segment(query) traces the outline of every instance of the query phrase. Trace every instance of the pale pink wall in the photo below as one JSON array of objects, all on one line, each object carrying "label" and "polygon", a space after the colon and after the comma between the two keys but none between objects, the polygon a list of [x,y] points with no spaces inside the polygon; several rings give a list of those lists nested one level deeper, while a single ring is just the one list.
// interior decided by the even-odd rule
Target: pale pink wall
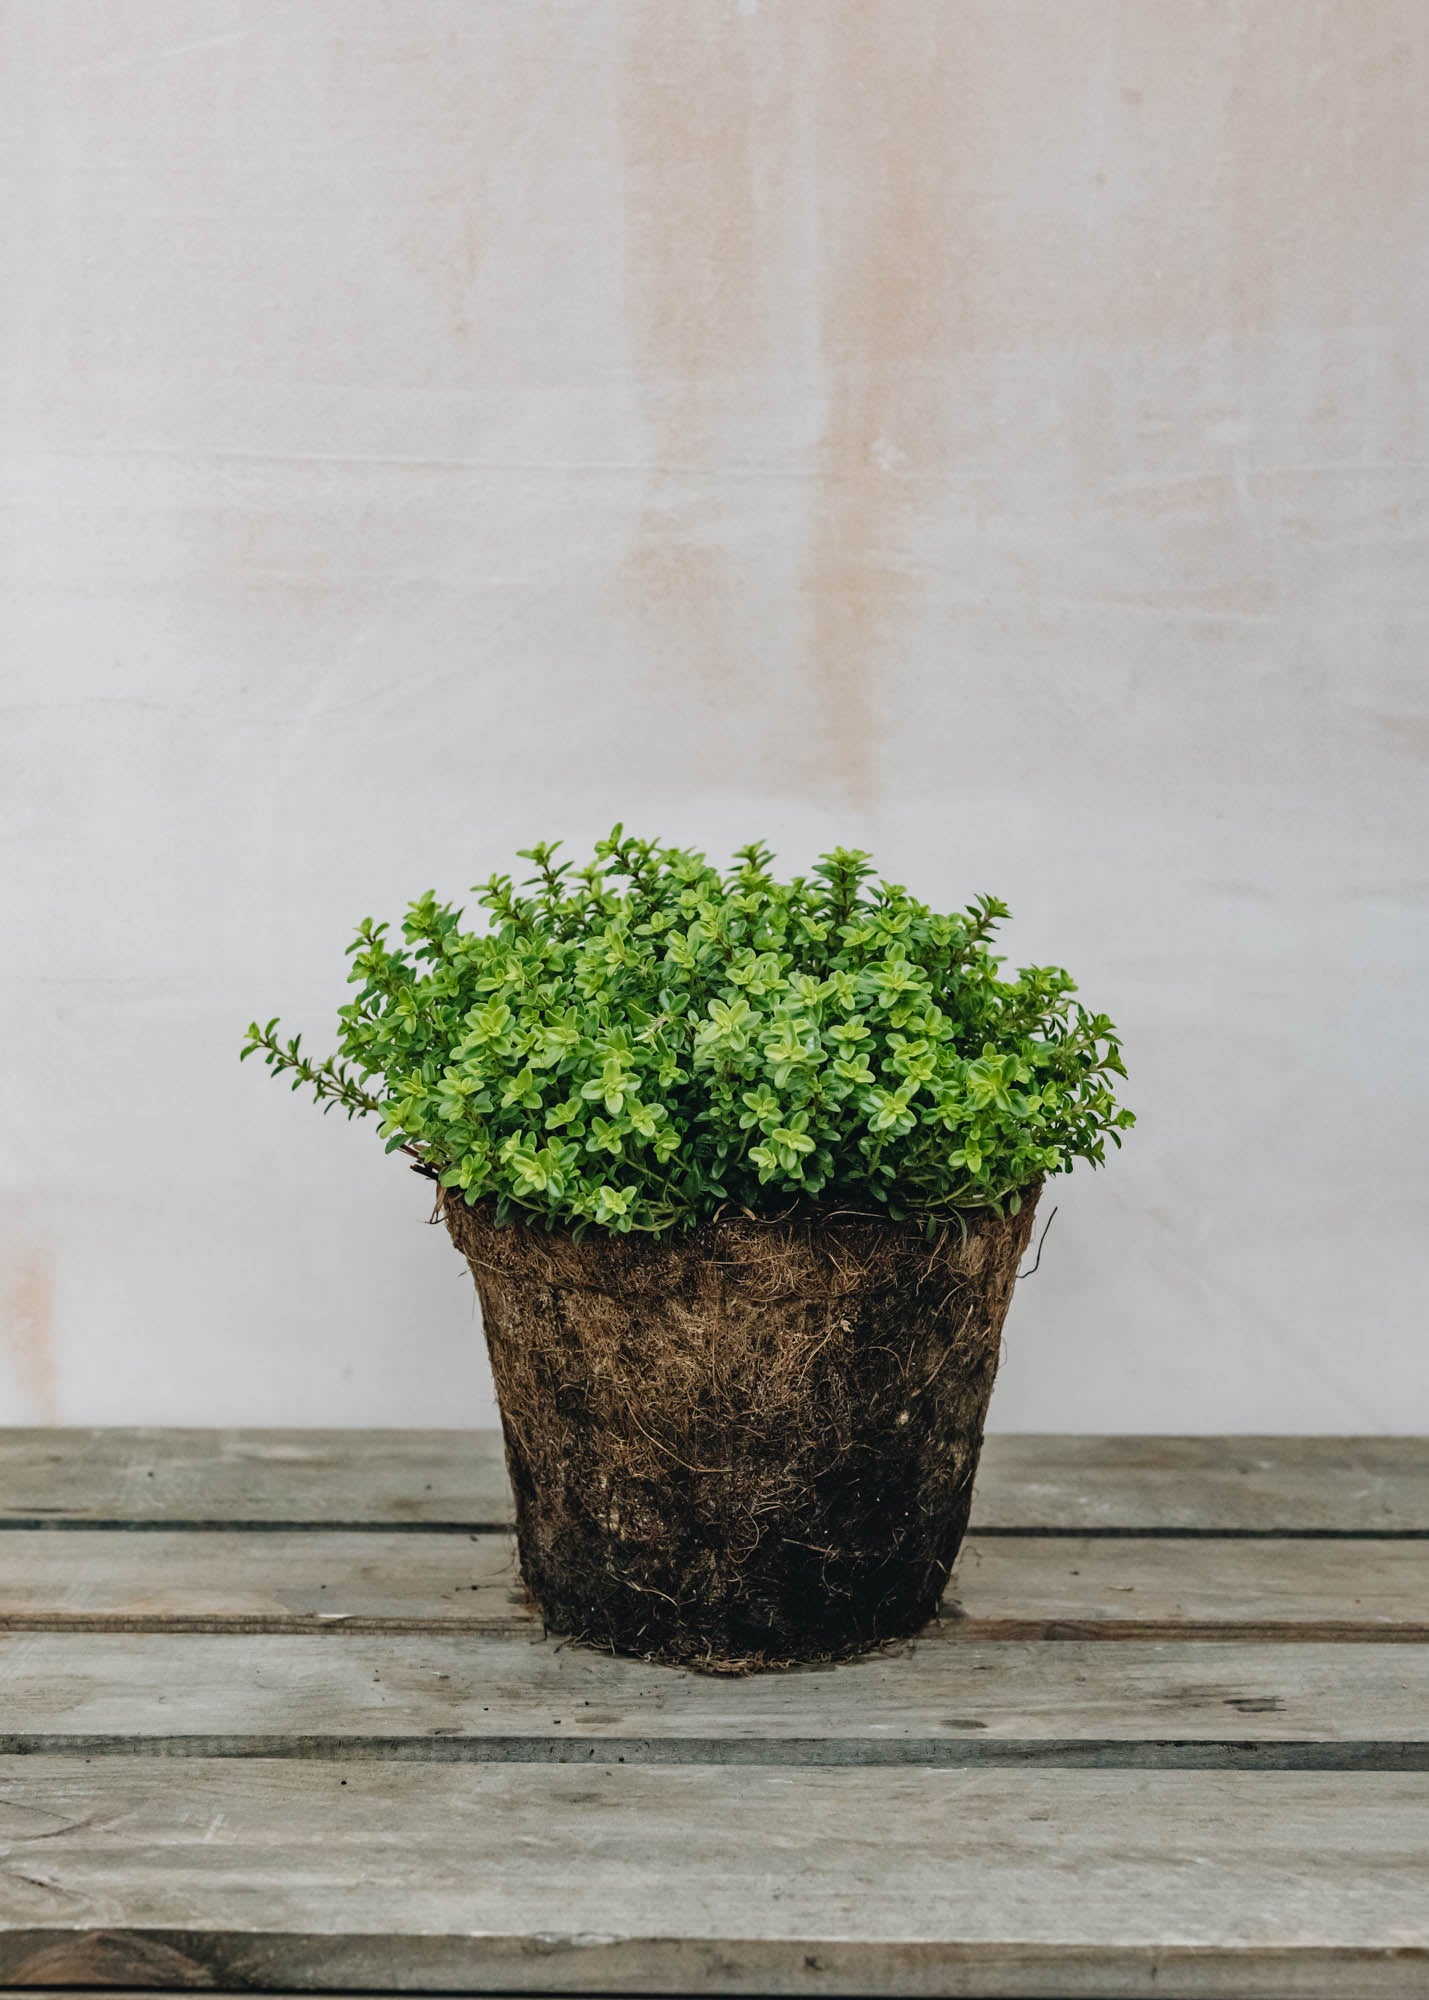
[{"label": "pale pink wall", "polygon": [[3,731],[0,735],[0,1419],[468,1422],[488,1406],[466,1280],[410,1181],[364,1133],[318,1119],[233,1060],[248,1015],[280,1010],[318,1036],[339,999],[348,925],[431,884],[455,894],[541,834],[588,839],[615,818],[718,848],[764,833],[796,864],[836,838],[874,847],[892,875],[954,902],[989,887],[1014,903],[1013,953],[1068,962],[1125,1027],[1141,1130],[1111,1174],[1071,1182],[1040,1275],[1017,1302],[996,1421],[1045,1428],[1429,1428],[1424,1042],[1429,440],[1429,12],[1416,0],[450,0],[11,0],[0,8]]}]

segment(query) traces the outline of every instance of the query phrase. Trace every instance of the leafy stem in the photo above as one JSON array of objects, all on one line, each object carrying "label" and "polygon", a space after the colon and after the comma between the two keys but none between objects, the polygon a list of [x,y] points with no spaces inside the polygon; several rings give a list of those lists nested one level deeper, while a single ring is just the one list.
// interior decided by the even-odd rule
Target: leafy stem
[{"label": "leafy stem", "polygon": [[1114,1100],[1113,1079],[1125,1074],[1112,1021],[1083,1008],[1068,973],[1049,965],[1006,974],[990,943],[1007,907],[985,895],[958,913],[938,914],[898,884],[877,879],[864,852],[835,848],[804,875],[780,882],[763,843],[749,843],[722,872],[698,852],[633,838],[617,825],[580,867],[558,859],[558,843],[539,842],[521,852],[535,872],[522,895],[499,873],[479,893],[488,924],[476,931],[430,891],[408,907],[400,951],[387,948],[387,925],[365,921],[350,952],[356,995],[340,1012],[337,1054],[313,1060],[272,1021],[250,1025],[242,1053],[349,1118],[378,1114],[384,1140],[461,1198],[554,1226],[657,1233],[702,1222],[730,1201],[751,1213],[782,1213],[801,1201],[854,1201],[925,1221],[999,1203],[1080,1159],[1099,1166],[1133,1120]]},{"label": "leafy stem", "polygon": [[[264,1026],[251,1022],[239,1061],[259,1051],[271,1073],[290,1076],[292,1090],[309,1088],[326,1113],[335,1107],[343,1109],[349,1118],[385,1113],[383,1103],[356,1083],[348,1065],[331,1056],[317,1063],[302,1054],[300,1034],[283,1043],[277,1035],[278,1020],[276,1016]],[[399,1149],[427,1167],[428,1153],[404,1141]]]}]

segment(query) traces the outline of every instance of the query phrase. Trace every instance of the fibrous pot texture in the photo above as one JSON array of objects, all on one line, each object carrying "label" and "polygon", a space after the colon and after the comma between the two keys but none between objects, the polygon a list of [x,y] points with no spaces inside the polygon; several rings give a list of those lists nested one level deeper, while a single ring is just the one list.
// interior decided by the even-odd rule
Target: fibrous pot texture
[{"label": "fibrous pot texture", "polygon": [[444,1218],[478,1285],[513,1483],[523,1576],[548,1629],[617,1652],[729,1672],[844,1657],[918,1630],[935,1612],[965,1528],[1007,1306],[1032,1222],[1034,1186],[1014,1218],[972,1213],[928,1238],[922,1226],[839,1210],[769,1220],[731,1212],[675,1239],[497,1226],[488,1207],[447,1199]]}]

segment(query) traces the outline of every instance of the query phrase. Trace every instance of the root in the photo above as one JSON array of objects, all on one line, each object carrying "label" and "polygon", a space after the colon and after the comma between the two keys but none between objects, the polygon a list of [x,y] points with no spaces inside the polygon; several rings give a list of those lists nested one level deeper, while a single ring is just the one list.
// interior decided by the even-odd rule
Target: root
[{"label": "root", "polygon": [[919,1225],[841,1211],[758,1220],[733,1209],[675,1241],[496,1227],[487,1210],[449,1201],[444,1217],[478,1284],[507,1441],[524,1575],[549,1628],[595,1645],[725,1673],[839,1658],[915,1631],[933,1612],[965,1525],[1006,1307],[1031,1228],[1036,1189],[1028,1189],[1017,1218],[978,1214],[929,1245]]}]

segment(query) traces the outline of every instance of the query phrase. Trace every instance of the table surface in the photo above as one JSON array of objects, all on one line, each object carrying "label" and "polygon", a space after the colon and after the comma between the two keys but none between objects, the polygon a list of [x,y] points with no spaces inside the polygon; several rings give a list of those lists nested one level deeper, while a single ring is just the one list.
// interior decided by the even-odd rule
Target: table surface
[{"label": "table surface", "polygon": [[1429,1444],[1415,1439],[993,1437],[987,1445],[971,1530],[939,1622],[915,1643],[844,1666],[728,1681],[603,1656],[543,1637],[517,1586],[499,1441],[486,1432],[0,1430],[0,1989],[203,1986],[218,1991],[628,1994],[1372,1996],[1429,1993]]}]

